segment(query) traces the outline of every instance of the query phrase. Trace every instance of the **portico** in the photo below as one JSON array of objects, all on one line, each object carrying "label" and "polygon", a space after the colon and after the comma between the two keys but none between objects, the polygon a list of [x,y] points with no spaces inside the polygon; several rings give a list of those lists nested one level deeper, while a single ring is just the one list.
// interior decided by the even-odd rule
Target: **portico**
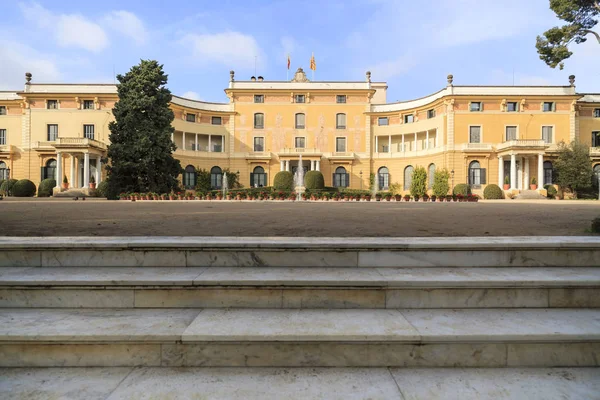
[{"label": "portico", "polygon": [[544,160],[545,150],[550,146],[542,140],[512,140],[503,143],[497,146],[498,164],[498,184],[501,188],[505,183],[507,176],[509,181],[509,190],[528,190],[533,174],[531,173],[532,167],[537,161],[537,180],[538,190],[543,189],[544,177]]},{"label": "portico", "polygon": [[307,171],[312,170],[320,171],[321,161],[323,154],[316,149],[310,149],[306,148],[298,149],[286,149],[278,154],[280,165],[280,171],[288,171],[292,172],[299,166],[300,160],[300,154],[302,154],[302,161],[303,167],[305,167]]},{"label": "portico", "polygon": [[[56,190],[60,191],[62,187],[63,176],[68,176],[69,184],[69,188],[74,188],[89,189],[91,177],[98,185],[102,180],[102,163],[101,159],[105,152],[107,146],[92,139],[82,138],[58,138],[53,146],[56,150],[56,158],[57,162],[56,173]],[[62,170],[67,157],[69,160],[69,166]]]}]

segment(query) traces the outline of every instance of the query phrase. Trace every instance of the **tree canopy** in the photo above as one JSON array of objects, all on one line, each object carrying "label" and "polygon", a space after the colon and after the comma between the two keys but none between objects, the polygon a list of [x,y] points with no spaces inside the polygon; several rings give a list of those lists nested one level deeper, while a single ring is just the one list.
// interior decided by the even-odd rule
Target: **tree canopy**
[{"label": "tree canopy", "polygon": [[560,27],[554,27],[548,30],[541,36],[537,36],[536,47],[541,59],[548,65],[553,68],[559,67],[562,71],[564,65],[563,61],[567,59],[573,54],[568,48],[573,42],[577,44],[585,42],[588,35],[593,35],[600,45],[600,34],[592,30],[598,21],[596,18],[600,13],[600,0],[550,0],[550,7],[556,14],[558,18],[568,23]]},{"label": "tree canopy", "polygon": [[590,188],[592,184],[592,177],[593,173],[592,166],[589,155],[589,146],[578,142],[572,142],[568,145],[561,141],[558,148],[558,157],[554,163],[554,167],[556,174],[555,183],[564,189],[569,189],[573,194],[576,199],[578,192]]},{"label": "tree canopy", "polygon": [[166,85],[168,76],[163,72],[163,66],[152,60],[142,60],[139,65],[134,66],[127,74],[116,76],[119,82],[117,86],[119,98],[112,110],[116,120],[109,124],[110,135],[109,137],[107,173],[108,189],[108,198],[114,198],[121,192],[149,192],[166,193],[178,188],[178,176],[183,172],[180,163],[172,154],[176,147],[170,138],[175,129],[171,126],[175,115],[169,106],[172,96]]}]

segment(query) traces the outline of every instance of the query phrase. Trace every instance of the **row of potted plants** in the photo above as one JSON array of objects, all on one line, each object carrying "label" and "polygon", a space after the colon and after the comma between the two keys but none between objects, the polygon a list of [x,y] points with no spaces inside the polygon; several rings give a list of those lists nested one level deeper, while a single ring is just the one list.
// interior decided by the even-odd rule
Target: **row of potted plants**
[{"label": "row of potted plants", "polygon": [[[509,176],[506,176],[504,180],[503,189],[504,190],[509,190],[510,186],[510,181]],[[529,186],[530,186],[530,190],[537,190],[537,179],[534,177],[533,177]]]},{"label": "row of potted plants", "polygon": [[[299,195],[294,192],[287,192],[227,193],[224,197],[222,193],[205,193],[180,192],[176,193],[165,194],[149,193],[123,193],[118,197],[122,200],[140,201],[145,200],[226,200],[295,200],[299,199]],[[372,201],[437,202],[478,202],[479,196],[472,194],[464,196],[460,194],[437,197],[435,195],[429,196],[391,195],[393,194],[377,195],[374,198],[370,195],[347,194],[339,193],[301,193],[302,200],[321,201]]]}]

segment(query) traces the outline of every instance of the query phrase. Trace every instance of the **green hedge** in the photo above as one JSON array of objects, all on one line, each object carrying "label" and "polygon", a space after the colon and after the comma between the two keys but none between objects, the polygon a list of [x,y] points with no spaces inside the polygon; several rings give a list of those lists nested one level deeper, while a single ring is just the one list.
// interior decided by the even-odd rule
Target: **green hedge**
[{"label": "green hedge", "polygon": [[437,197],[442,197],[447,195],[450,189],[450,186],[448,182],[450,176],[449,172],[445,169],[436,169],[434,175],[434,181],[432,189],[433,194]]},{"label": "green hedge", "polygon": [[453,191],[453,195],[458,195],[460,194],[464,196],[471,194],[471,189],[469,185],[467,184],[458,184],[454,187]]},{"label": "green hedge", "polygon": [[9,179],[4,181],[0,187],[0,194],[4,195],[5,196],[11,196],[12,194],[12,189],[14,185],[17,181],[16,179]]},{"label": "green hedge", "polygon": [[305,176],[305,185],[306,189],[324,189],[325,186],[323,174],[319,171],[308,171]]},{"label": "green hedge", "polygon": [[289,171],[280,171],[275,175],[274,182],[273,186],[275,190],[289,190],[289,191],[293,190],[293,174]]},{"label": "green hedge", "polygon": [[557,194],[557,189],[552,185],[545,185],[544,187],[547,191],[547,197],[550,198],[554,199]]},{"label": "green hedge", "polygon": [[484,190],[484,199],[504,199],[504,193],[503,191],[498,185],[494,184],[488,184]]},{"label": "green hedge", "polygon": [[46,179],[42,180],[38,188],[38,197],[51,197],[53,194],[53,188],[56,187],[56,180],[52,179]]},{"label": "green hedge", "polygon": [[421,197],[427,193],[427,173],[424,167],[418,165],[414,170],[412,176],[410,188],[410,192],[412,196],[416,197],[417,196]]},{"label": "green hedge", "polygon": [[33,197],[36,192],[36,188],[35,184],[31,181],[27,179],[23,179],[16,182],[12,187],[12,196],[17,197]]},{"label": "green hedge", "polygon": [[107,197],[108,182],[106,180],[101,182],[97,185],[96,191],[97,197]]}]

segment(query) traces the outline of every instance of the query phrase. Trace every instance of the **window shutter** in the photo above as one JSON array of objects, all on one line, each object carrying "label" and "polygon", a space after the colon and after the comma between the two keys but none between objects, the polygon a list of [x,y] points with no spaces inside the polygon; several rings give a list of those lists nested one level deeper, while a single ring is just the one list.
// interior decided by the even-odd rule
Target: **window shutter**
[{"label": "window shutter", "polygon": [[481,184],[485,184],[487,183],[486,178],[486,170],[485,168],[481,168],[480,171],[480,182]]},{"label": "window shutter", "polygon": [[268,186],[268,175],[266,172],[264,175],[264,182],[265,186]]},{"label": "window shutter", "polygon": [[350,177],[349,173],[344,174],[346,175],[346,187],[350,187],[350,183],[349,179]]},{"label": "window shutter", "polygon": [[480,102],[480,110],[478,111],[483,112],[484,108],[484,103],[482,102]]},{"label": "window shutter", "polygon": [[254,185],[254,173],[250,173],[250,186],[253,187]]},{"label": "window shutter", "polygon": [[46,168],[45,167],[41,167],[41,180],[44,180],[45,178],[46,170],[45,172]]},{"label": "window shutter", "polygon": [[555,112],[556,110],[556,102],[553,102],[552,105],[552,111]]}]

